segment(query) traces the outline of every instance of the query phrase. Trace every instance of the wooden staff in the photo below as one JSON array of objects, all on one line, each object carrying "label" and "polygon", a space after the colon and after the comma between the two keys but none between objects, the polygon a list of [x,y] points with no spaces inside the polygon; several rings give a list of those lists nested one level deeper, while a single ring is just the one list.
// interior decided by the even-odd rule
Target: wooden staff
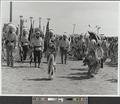
[{"label": "wooden staff", "polygon": [[73,35],[75,31],[76,24],[73,24]]}]

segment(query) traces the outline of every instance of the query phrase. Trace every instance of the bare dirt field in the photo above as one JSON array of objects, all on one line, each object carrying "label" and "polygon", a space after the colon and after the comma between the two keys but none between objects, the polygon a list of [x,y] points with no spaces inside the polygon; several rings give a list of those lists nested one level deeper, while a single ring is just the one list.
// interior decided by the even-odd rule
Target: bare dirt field
[{"label": "bare dirt field", "polygon": [[30,63],[15,63],[14,68],[11,68],[6,66],[6,62],[2,62],[2,93],[5,94],[31,94],[50,95],[52,94],[57,95],[116,95],[117,93],[117,83],[118,85],[117,78],[117,74],[118,70],[117,67],[111,67],[107,64],[105,62],[104,67],[104,68],[99,70],[99,72],[95,77],[88,79],[87,76],[87,66],[83,66],[83,65],[82,61],[78,61],[68,60],[67,65],[64,65],[60,63],[60,59],[58,56],[57,61],[57,69],[56,74],[53,80],[48,80],[47,68],[46,59],[42,58],[41,68],[34,68],[34,64],[33,63],[31,68],[29,64]]}]

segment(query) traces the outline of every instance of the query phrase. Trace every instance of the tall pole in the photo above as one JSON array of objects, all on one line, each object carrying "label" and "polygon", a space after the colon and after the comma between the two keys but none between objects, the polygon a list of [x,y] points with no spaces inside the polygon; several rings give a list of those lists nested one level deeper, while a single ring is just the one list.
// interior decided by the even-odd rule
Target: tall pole
[{"label": "tall pole", "polygon": [[51,19],[49,18],[47,18],[48,23]]},{"label": "tall pole", "polygon": [[33,24],[32,22],[33,18],[34,17],[30,17],[30,23]]},{"label": "tall pole", "polygon": [[12,0],[10,3],[10,18],[9,22],[12,22]]},{"label": "tall pole", "polygon": [[47,18],[48,23],[51,19],[49,18]]},{"label": "tall pole", "polygon": [[73,35],[75,31],[76,24],[73,24]]},{"label": "tall pole", "polygon": [[39,27],[41,31],[41,19],[43,18],[39,17]]},{"label": "tall pole", "polygon": [[33,29],[34,27],[35,19],[34,21],[33,19]]},{"label": "tall pole", "polygon": [[[47,18],[48,24],[50,20],[50,19],[51,18]],[[49,37],[48,40],[50,37],[49,35]],[[49,30],[48,29],[48,31],[49,31]]]},{"label": "tall pole", "polygon": [[21,39],[23,26],[23,16],[20,16],[20,39]]},{"label": "tall pole", "polygon": [[[47,51],[45,52],[48,52],[48,48],[50,36],[49,31],[49,24],[50,18],[47,18],[47,23],[45,36],[46,44],[46,49]],[[46,53],[46,55],[47,55],[47,54]]]},{"label": "tall pole", "polygon": [[45,26],[43,26],[43,32],[45,35]]}]

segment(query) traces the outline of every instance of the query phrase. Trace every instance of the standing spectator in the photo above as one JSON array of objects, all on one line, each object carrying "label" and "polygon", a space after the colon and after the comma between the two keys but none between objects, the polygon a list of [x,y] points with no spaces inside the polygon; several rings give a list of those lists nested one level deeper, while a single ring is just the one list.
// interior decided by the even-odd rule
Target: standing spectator
[{"label": "standing spectator", "polygon": [[[61,41],[60,45],[61,59],[61,61],[62,65],[65,61],[65,65],[66,64],[67,58],[67,52],[69,51],[70,45],[69,40],[68,40],[66,35],[63,35],[63,39]],[[64,59],[64,62],[63,61]]]},{"label": "standing spectator", "polygon": [[16,32],[15,34],[16,30],[16,27],[12,24],[8,24],[8,31],[5,44],[6,44],[6,48],[7,58],[7,66],[9,66],[13,67],[14,65],[13,60],[14,60],[13,56],[13,52],[16,46]]},{"label": "standing spectator", "polygon": [[37,28],[35,29],[35,33],[34,42],[33,40],[32,44],[34,48],[34,56],[35,68],[37,64],[37,59],[38,61],[38,69],[40,66],[42,55],[42,53],[44,49],[44,42],[42,38],[42,32],[43,31],[39,30],[39,28]]},{"label": "standing spectator", "polygon": [[23,51],[23,60],[26,60],[27,54],[29,47],[29,42],[28,38],[29,32],[27,28],[25,28],[24,27],[23,32],[21,39],[21,44]]}]

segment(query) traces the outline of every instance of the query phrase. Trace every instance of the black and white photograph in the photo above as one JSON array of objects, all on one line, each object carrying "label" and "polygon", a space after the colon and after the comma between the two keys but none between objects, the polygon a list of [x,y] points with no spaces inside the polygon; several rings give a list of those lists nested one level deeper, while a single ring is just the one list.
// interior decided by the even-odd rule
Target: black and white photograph
[{"label": "black and white photograph", "polygon": [[118,28],[119,6],[119,2],[60,2],[20,1],[1,1],[1,14],[2,18],[1,39],[2,46],[1,53],[1,69],[2,83],[1,81],[2,88],[1,90],[2,94],[23,94],[56,95],[118,95]]}]

